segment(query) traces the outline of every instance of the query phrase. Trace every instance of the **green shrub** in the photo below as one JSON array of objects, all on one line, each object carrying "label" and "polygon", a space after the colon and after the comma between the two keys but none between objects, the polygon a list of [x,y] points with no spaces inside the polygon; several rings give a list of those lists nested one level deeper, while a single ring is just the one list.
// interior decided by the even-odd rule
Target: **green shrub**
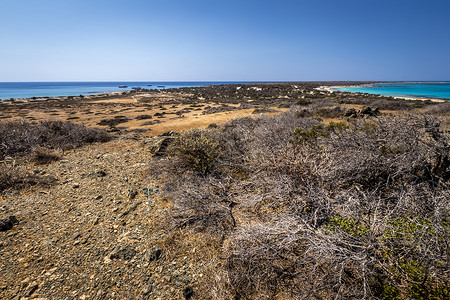
[{"label": "green shrub", "polygon": [[338,215],[331,218],[328,224],[323,227],[332,232],[343,232],[351,235],[357,237],[362,237],[368,234],[369,230],[369,227],[363,224],[360,224],[355,218],[351,218],[343,217]]},{"label": "green shrub", "polygon": [[331,122],[325,126],[321,124],[312,126],[309,130],[305,130],[299,127],[294,130],[292,134],[291,143],[296,144],[308,143],[313,141],[320,137],[326,137],[333,133],[337,134],[349,127],[344,123],[339,123]]},{"label": "green shrub", "polygon": [[193,130],[190,130],[182,134],[169,146],[168,150],[169,156],[178,158],[181,163],[187,167],[203,175],[209,174],[213,169],[217,160],[222,154],[221,147],[219,143],[209,130],[202,130],[197,129]]}]

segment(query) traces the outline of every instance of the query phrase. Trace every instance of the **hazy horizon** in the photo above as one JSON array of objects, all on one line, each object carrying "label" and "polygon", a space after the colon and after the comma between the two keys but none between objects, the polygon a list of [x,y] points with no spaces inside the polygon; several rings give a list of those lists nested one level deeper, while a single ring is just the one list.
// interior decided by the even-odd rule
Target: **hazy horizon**
[{"label": "hazy horizon", "polygon": [[0,29],[3,45],[0,49],[0,82],[153,81],[195,81],[262,81],[271,82],[304,81],[450,81],[450,39],[447,32],[450,27],[450,2],[441,0],[421,1],[382,1],[330,0],[306,1],[215,1],[195,0],[191,1],[95,0],[38,1],[28,0],[14,1],[0,0]]}]

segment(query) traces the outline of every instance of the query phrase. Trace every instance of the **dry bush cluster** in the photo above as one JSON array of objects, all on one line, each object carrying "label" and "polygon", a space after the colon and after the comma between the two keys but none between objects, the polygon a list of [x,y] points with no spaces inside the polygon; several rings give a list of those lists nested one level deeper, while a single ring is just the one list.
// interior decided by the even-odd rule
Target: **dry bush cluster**
[{"label": "dry bush cluster", "polygon": [[58,151],[74,148],[90,143],[107,141],[111,138],[109,134],[103,130],[92,128],[88,128],[68,122],[51,121],[38,123],[16,122],[0,123],[0,161],[5,160],[0,163],[0,192],[12,188],[16,189],[37,184],[49,184],[55,180],[50,177],[41,176],[37,174],[29,174],[19,167],[15,165],[14,158],[26,157],[37,164],[44,164],[60,159]]},{"label": "dry bush cluster", "polygon": [[11,162],[7,163],[5,162],[0,165],[0,193],[12,188],[17,189],[28,187],[36,185],[49,185],[53,184],[56,180],[53,176],[42,176],[38,174],[31,174],[27,172],[27,171]]},{"label": "dry bush cluster", "polygon": [[445,102],[437,104],[427,106],[425,110],[426,112],[426,113],[435,115],[446,116],[450,116],[450,102],[446,101],[448,102]]},{"label": "dry bush cluster", "polygon": [[[289,299],[405,299],[445,299],[449,297],[449,250],[448,246],[450,223],[449,194],[450,166],[450,134],[441,130],[438,120],[428,116],[388,117],[356,119],[347,124],[333,123],[326,125],[300,115],[298,111],[292,110],[280,116],[238,119],[216,128],[210,128],[180,135],[171,147],[170,156],[155,163],[150,171],[166,183],[166,190],[173,203],[172,215],[175,227],[187,226],[205,232],[205,236],[221,236],[223,240],[221,256],[223,260],[211,280],[211,296],[220,299],[259,299],[279,297]],[[188,154],[208,158],[208,173],[198,169],[196,160],[188,159],[180,149],[193,144],[205,152]]]},{"label": "dry bush cluster", "polygon": [[16,157],[30,154],[34,148],[37,151],[42,152],[41,147],[52,149],[60,149],[64,150],[78,147],[86,144],[98,142],[104,142],[110,140],[110,136],[106,131],[99,129],[86,127],[68,122],[53,121],[34,123],[20,122],[14,122],[0,123],[0,159],[7,157]]}]

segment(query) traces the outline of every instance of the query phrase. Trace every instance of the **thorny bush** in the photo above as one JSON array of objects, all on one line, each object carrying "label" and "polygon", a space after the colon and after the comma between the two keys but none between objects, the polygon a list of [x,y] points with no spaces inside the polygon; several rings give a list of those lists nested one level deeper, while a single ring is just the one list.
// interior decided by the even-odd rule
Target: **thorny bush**
[{"label": "thorny bush", "polygon": [[192,173],[192,162],[180,163],[180,159],[163,159],[154,164],[152,173],[171,187],[170,196],[174,204],[172,214],[176,226],[188,226],[221,235],[224,241],[222,251],[223,263],[217,266],[210,295],[216,298],[243,298],[342,299],[346,298],[373,299],[445,299],[449,297],[449,250],[448,246],[450,223],[449,194],[450,166],[450,145],[448,132],[442,131],[437,120],[428,116],[386,117],[358,119],[346,124],[335,123],[326,125],[311,119],[299,117],[296,111],[290,111],[279,116],[237,119],[217,128],[198,131],[194,136],[214,137],[213,149],[222,149],[204,173],[201,168]]},{"label": "thorny bush", "polygon": [[110,135],[105,130],[94,128],[89,128],[69,122],[53,121],[34,123],[19,121],[14,122],[0,123],[0,160],[8,156],[13,157],[21,156],[30,154],[32,150],[41,147],[53,149],[60,149],[65,150],[96,142],[104,142],[111,139]]}]

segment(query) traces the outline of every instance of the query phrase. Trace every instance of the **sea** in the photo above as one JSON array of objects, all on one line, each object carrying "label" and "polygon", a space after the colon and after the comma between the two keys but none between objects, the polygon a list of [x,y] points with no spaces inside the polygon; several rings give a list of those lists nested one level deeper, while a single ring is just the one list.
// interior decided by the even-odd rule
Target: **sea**
[{"label": "sea", "polygon": [[151,81],[142,81],[136,82],[126,81],[128,82],[119,81],[117,82],[0,82],[0,100],[11,99],[17,99],[37,97],[51,97],[68,96],[89,95],[99,93],[104,93],[118,91],[128,91],[134,88],[155,89],[162,89],[188,87],[198,87],[211,85],[230,84],[234,84],[257,83],[255,82],[205,82],[207,81],[195,82],[191,81],[183,82],[169,81],[171,82]]},{"label": "sea", "polygon": [[397,97],[412,98],[442,99],[450,100],[450,82],[391,82],[389,83],[377,83],[367,86],[343,87],[337,87],[333,90],[347,92],[355,92]]}]

